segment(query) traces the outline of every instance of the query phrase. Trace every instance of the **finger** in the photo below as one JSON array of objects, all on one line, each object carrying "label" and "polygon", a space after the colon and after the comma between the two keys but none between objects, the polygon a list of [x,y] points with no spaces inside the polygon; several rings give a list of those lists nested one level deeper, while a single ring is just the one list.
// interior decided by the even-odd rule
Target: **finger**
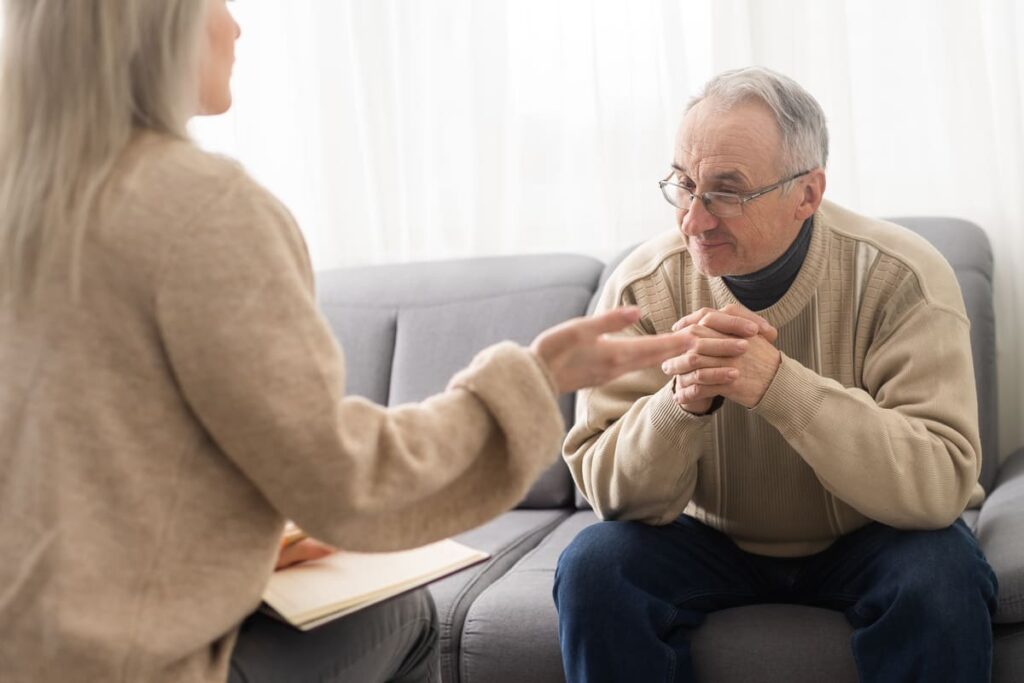
[{"label": "finger", "polygon": [[677,389],[673,396],[674,401],[680,405],[692,404],[697,401],[708,399],[723,395],[729,388],[729,384],[713,385],[706,385],[696,384],[683,386],[677,383]]},{"label": "finger", "polygon": [[729,314],[718,311],[714,311],[701,318],[699,324],[703,326],[708,327],[724,334],[745,337],[751,337],[757,335],[760,331],[759,325],[752,321],[743,317]]},{"label": "finger", "polygon": [[767,320],[740,304],[727,304],[720,312],[745,318],[758,325],[760,329],[759,333],[766,337],[769,342],[774,342],[777,337],[778,333],[775,327],[770,324]]},{"label": "finger", "polygon": [[668,333],[659,335],[647,335],[639,337],[625,337],[611,338],[603,341],[609,356],[613,359],[612,364],[618,372],[624,372],[657,366],[667,359],[677,356],[685,351],[688,344],[688,339],[681,335]]},{"label": "finger", "polygon": [[709,367],[707,368],[700,368],[679,376],[676,383],[678,387],[683,387],[695,385],[726,385],[730,384],[739,377],[739,370],[729,367]]},{"label": "finger", "polygon": [[579,329],[585,334],[596,337],[602,334],[617,332],[637,322],[642,315],[638,306],[623,306],[593,316],[576,319],[579,323]]},{"label": "finger", "polygon": [[710,356],[718,358],[727,358],[741,356],[749,347],[749,342],[745,339],[739,339],[731,337],[725,337],[723,338],[699,338],[690,346],[691,350],[697,354],[704,356]]},{"label": "finger", "polygon": [[718,367],[724,367],[724,362],[722,358],[698,354],[691,350],[684,354],[664,361],[661,366],[663,372],[667,375],[683,376],[696,370],[705,368]]},{"label": "finger", "polygon": [[717,310],[708,307],[704,307],[688,314],[674,323],[671,329],[674,331],[680,330],[687,326],[692,325],[698,322],[706,315]]},{"label": "finger", "polygon": [[695,338],[730,339],[735,339],[742,338],[728,333],[724,333],[713,328],[700,324],[693,324],[681,331],[680,334],[688,334]]},{"label": "finger", "polygon": [[563,354],[584,343],[590,342],[604,334],[619,331],[635,323],[640,317],[641,313],[638,307],[621,307],[589,317],[579,317],[564,322],[546,330],[536,337],[532,346],[545,358],[556,357]]}]

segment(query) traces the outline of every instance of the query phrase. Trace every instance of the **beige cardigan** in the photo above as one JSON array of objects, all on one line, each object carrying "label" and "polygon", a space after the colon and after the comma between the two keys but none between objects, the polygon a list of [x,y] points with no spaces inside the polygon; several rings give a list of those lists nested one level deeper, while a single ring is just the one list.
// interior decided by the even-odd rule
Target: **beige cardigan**
[{"label": "beige cardigan", "polygon": [[345,398],[343,356],[314,302],[312,271],[301,235],[285,208],[234,164],[182,142],[145,134],[127,151],[84,241],[82,296],[73,302],[62,282],[47,283],[42,305],[20,317],[0,306],[0,537],[5,556],[0,568],[0,681],[224,681],[238,625],[257,605],[275,559],[284,518],[290,517],[313,535],[344,548],[381,551],[423,544],[471,528],[513,506],[556,454],[563,430],[550,378],[527,350],[507,342],[485,350],[443,393],[418,404],[385,410],[361,398]]},{"label": "beige cardigan", "polygon": [[[603,517],[667,524],[684,512],[726,533],[746,551],[773,556],[799,556],[821,551],[835,539],[874,520],[900,528],[937,528],[951,524],[967,506],[981,503],[983,492],[977,481],[981,462],[976,395],[967,319],[956,277],[942,256],[922,238],[901,227],[861,216],[826,201],[814,217],[812,238],[802,269],[784,297],[760,314],[779,329],[780,368],[760,403],[750,411],[730,401],[711,416],[694,416],[673,403],[669,379],[658,369],[629,374],[603,387],[579,393],[576,421],[563,450],[578,487]],[[637,303],[645,313],[632,335],[668,331],[677,319],[704,306],[718,308],[737,301],[721,278],[708,278],[697,272],[678,233],[672,230],[642,245],[616,269],[603,291],[599,311],[620,303]]]}]

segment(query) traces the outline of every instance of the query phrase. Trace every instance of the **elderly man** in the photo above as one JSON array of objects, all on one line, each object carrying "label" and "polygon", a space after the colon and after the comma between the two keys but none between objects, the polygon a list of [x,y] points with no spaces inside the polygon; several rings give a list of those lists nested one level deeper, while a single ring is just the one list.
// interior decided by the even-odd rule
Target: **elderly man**
[{"label": "elderly man", "polygon": [[824,200],[827,130],[819,103],[794,81],[767,70],[751,68],[720,74],[687,107],[677,138],[671,172],[661,184],[666,199],[677,208],[677,229],[642,244],[615,270],[603,293],[599,309],[637,303],[645,313],[631,334],[648,335],[673,329],[688,339],[688,351],[656,370],[636,373],[579,396],[577,421],[563,449],[576,483],[604,521],[582,531],[560,558],[554,589],[565,670],[569,681],[691,681],[693,677],[687,634],[713,610],[760,602],[798,603],[842,610],[854,629],[851,648],[862,681],[989,681],[996,580],[959,514],[982,499],[976,398],[964,304],[952,269],[928,243],[899,226],[858,215]]}]

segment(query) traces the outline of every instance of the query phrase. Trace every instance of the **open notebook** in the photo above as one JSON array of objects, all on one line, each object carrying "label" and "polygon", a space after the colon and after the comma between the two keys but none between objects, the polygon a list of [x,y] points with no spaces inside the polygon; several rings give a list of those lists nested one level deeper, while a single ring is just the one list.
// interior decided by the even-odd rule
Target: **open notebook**
[{"label": "open notebook", "polygon": [[489,555],[449,539],[407,551],[384,553],[361,553],[341,551],[321,559],[300,564],[274,572],[262,597],[272,615],[304,631],[435,580],[487,559]]}]

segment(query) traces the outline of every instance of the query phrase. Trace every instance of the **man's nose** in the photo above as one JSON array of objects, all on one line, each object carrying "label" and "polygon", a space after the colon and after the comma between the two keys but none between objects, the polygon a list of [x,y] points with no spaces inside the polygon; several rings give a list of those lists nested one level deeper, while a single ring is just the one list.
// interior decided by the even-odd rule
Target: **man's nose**
[{"label": "man's nose", "polygon": [[699,197],[695,197],[688,211],[683,215],[680,223],[680,227],[683,235],[689,237],[696,236],[713,229],[718,226],[719,219],[708,211],[704,203]]}]

